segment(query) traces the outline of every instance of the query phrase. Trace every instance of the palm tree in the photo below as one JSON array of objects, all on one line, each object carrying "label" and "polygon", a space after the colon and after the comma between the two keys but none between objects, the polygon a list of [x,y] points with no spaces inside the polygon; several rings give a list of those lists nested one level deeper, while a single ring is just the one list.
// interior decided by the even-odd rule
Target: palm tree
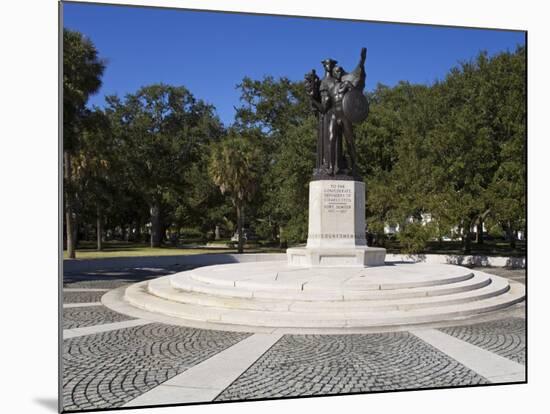
[{"label": "palm tree", "polygon": [[228,194],[236,210],[237,216],[238,246],[238,252],[243,254],[243,225],[244,209],[246,202],[251,200],[257,188],[257,184],[259,176],[259,167],[261,159],[261,152],[255,143],[249,138],[233,134],[230,135],[215,145],[212,150],[209,162],[209,174],[216,186],[218,186],[223,194]]},{"label": "palm tree", "polygon": [[69,258],[75,258],[74,219],[74,212],[73,203],[75,192],[75,186],[73,181],[72,158],[79,146],[79,136],[81,132],[81,121],[86,110],[85,106],[90,95],[98,91],[101,85],[101,77],[105,68],[105,64],[98,56],[98,52],[91,41],[78,32],[64,29],[63,34],[63,143],[64,177],[65,220],[67,239],[67,249]]}]

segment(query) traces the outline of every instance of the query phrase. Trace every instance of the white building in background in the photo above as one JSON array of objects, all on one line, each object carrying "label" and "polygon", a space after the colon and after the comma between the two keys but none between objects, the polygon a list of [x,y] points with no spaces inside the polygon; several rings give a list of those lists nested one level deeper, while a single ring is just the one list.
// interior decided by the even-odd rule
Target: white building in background
[{"label": "white building in background", "polygon": [[[384,227],[384,234],[389,235],[394,235],[400,232],[400,224],[388,224],[386,223]],[[429,213],[421,213],[421,222],[424,226],[432,221],[432,215]],[[521,241],[524,240],[524,232],[520,230],[517,233],[516,238]],[[451,234],[458,234],[459,230],[458,226],[457,226],[451,230]],[[406,219],[406,223],[412,223],[415,219],[411,216]],[[488,231],[484,222],[481,227],[484,234]],[[477,226],[473,225],[471,231],[472,233],[477,234]],[[448,237],[443,237],[443,240],[449,241],[452,238]]]},{"label": "white building in background", "polygon": [[521,241],[525,240],[524,239],[524,232],[522,231],[518,231],[517,234],[517,239]]},{"label": "white building in background", "polygon": [[384,229],[384,234],[388,235],[392,235],[398,233],[399,231],[399,224],[392,225],[388,224],[385,224]]},{"label": "white building in background", "polygon": [[[392,225],[390,224],[385,224],[384,229],[384,234],[390,235],[394,234],[399,233],[400,229],[400,228],[399,224]],[[424,225],[432,221],[432,215],[429,213],[422,213],[421,216],[421,223]],[[411,216],[407,218],[406,222],[409,223],[413,223],[415,219]]]}]

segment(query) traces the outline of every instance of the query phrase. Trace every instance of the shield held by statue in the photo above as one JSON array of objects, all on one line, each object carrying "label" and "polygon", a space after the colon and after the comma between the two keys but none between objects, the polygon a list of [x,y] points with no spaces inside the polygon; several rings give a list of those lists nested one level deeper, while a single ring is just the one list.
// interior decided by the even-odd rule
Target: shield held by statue
[{"label": "shield held by statue", "polygon": [[347,119],[353,123],[359,123],[365,120],[367,117],[369,110],[368,102],[362,91],[356,89],[352,89],[346,93],[343,99],[342,103],[342,107],[344,115]]}]

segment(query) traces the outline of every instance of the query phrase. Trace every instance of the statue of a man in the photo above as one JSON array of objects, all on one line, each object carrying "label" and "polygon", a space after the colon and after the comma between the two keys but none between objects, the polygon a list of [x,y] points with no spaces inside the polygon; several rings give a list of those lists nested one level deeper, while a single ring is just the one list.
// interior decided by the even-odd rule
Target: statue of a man
[{"label": "statue of a man", "polygon": [[336,82],[332,72],[338,61],[331,59],[326,59],[321,62],[325,70],[324,78],[320,81],[314,69],[305,76],[306,90],[311,99],[312,107],[317,117],[318,124],[317,129],[317,148],[316,167],[313,175],[329,175],[332,170],[330,160],[331,158],[329,136],[329,131],[330,117],[327,113],[328,107],[329,92]]},{"label": "statue of a man", "polygon": [[[353,133],[352,121],[348,119],[344,113],[343,104],[343,100],[346,93],[354,88],[353,83],[349,80],[343,79],[346,73],[342,67],[336,66],[333,71],[335,77],[337,81],[330,90],[330,96],[333,108],[331,112],[331,117],[329,121],[329,139],[332,144],[332,150],[334,161],[334,175],[351,173],[352,176],[356,176],[356,154]],[[341,138],[345,139],[347,154],[349,161],[346,158],[342,149],[343,143]]]},{"label": "statue of a man", "polygon": [[[314,70],[305,76],[306,90],[311,99],[313,108],[318,117],[317,161],[314,176],[320,178],[333,176],[357,176],[356,165],[356,155],[352,124],[364,120],[368,111],[366,100],[362,92],[365,85],[365,74],[364,65],[366,57],[366,49],[362,48],[360,62],[352,73],[347,73],[332,59],[325,59],[322,63],[325,69],[325,77],[320,82]],[[343,139],[346,143],[346,155],[343,150]]]}]

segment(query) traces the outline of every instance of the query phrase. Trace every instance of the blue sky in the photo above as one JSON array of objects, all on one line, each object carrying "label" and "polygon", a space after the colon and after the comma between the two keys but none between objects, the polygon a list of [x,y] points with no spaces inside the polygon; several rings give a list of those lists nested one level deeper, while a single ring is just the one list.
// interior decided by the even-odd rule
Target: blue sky
[{"label": "blue sky", "polygon": [[352,70],[357,63],[361,47],[367,47],[367,89],[372,90],[378,82],[391,86],[402,80],[414,83],[430,83],[441,78],[460,61],[472,59],[483,49],[492,55],[505,50],[513,51],[518,44],[524,44],[524,33],[510,31],[437,27],[428,26],[235,14],[164,9],[69,3],[64,3],[64,26],[81,32],[90,38],[107,64],[101,90],[89,100],[90,105],[104,106],[104,95],[134,93],[140,86],[160,82],[187,87],[195,96],[214,105],[222,121],[227,125],[233,121],[234,107],[239,105],[239,91],[235,88],[245,75],[257,80],[269,74],[275,77],[286,76],[292,80],[302,80],[305,73],[315,68],[319,74],[323,73],[320,61],[328,57],[334,58],[347,70]]}]

